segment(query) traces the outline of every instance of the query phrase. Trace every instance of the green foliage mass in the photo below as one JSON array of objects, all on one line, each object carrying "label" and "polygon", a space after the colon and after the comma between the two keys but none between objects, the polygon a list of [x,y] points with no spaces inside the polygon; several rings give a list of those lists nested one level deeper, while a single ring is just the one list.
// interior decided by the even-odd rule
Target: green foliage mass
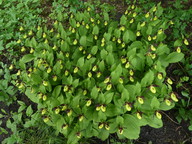
[{"label": "green foliage mass", "polygon": [[55,17],[53,24],[49,27],[45,25],[39,25],[27,32],[23,30],[20,31],[16,47],[22,47],[27,50],[27,54],[22,57],[19,62],[19,68],[17,75],[19,79],[15,84],[21,92],[25,93],[32,101],[38,104],[38,109],[42,116],[43,121],[51,126],[68,138],[68,143],[76,143],[83,137],[88,138],[95,136],[103,140],[107,139],[110,133],[117,133],[119,138],[138,139],[141,126],[148,125],[157,128],[162,127],[161,112],[173,108],[178,99],[177,94],[172,89],[173,82],[166,74],[165,70],[170,63],[174,63],[182,60],[184,56],[178,47],[189,41],[185,39],[178,39],[171,47],[177,48],[177,52],[170,52],[170,48],[165,43],[166,37],[165,30],[173,23],[166,19],[162,19],[163,9],[160,5],[154,6],[146,13],[142,13],[142,9],[133,5],[128,7],[124,14],[119,21],[111,19],[109,13],[105,11],[98,13],[95,12],[95,7],[87,7],[87,9],[76,12],[70,14],[70,18],[66,19],[60,12]]}]

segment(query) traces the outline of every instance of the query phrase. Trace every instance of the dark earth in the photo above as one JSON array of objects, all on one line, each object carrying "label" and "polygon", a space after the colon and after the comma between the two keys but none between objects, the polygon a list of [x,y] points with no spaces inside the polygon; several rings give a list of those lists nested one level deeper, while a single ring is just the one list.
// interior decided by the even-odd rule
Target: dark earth
[{"label": "dark earth", "polygon": [[[176,110],[172,110],[170,111],[164,112],[162,113],[163,117],[163,122],[164,126],[163,127],[158,129],[152,128],[148,126],[145,126],[141,128],[140,138],[136,140],[132,141],[136,144],[192,144],[192,131],[188,131],[189,121],[183,121],[179,124],[175,118]],[[8,134],[1,134],[0,137],[0,143],[7,137],[11,134],[11,131],[7,128],[6,127],[6,123],[7,119],[11,118],[11,112],[17,112],[17,111],[19,107],[18,103],[15,102],[9,106],[7,106],[2,102],[0,102],[0,109],[4,109],[5,110],[7,114],[5,117],[1,118],[0,119],[2,122],[1,127],[5,128],[8,132]],[[102,3],[106,2],[107,3],[111,4],[116,7],[116,14],[117,12],[116,18],[119,19],[127,7],[127,6],[123,0],[116,1],[114,0],[101,0]],[[36,109],[36,105],[31,102],[30,101],[25,95],[18,94],[18,95],[17,99],[22,101],[26,103],[26,105],[30,105],[31,104],[33,105],[33,109]],[[43,17],[46,17],[46,15],[49,15],[51,7],[51,2],[49,1],[48,3],[44,3],[43,6],[45,9],[42,14]],[[177,68],[178,66],[177,64],[173,64],[168,67],[167,71],[168,75],[172,75],[172,78],[177,81],[178,78],[174,77],[172,73],[173,69]],[[152,0],[157,3],[161,2],[163,7],[167,7],[171,5],[168,4],[169,1],[165,0]],[[97,139],[93,139],[95,140],[97,144],[108,144],[108,142],[106,141],[102,141]],[[188,8],[192,5],[192,0],[188,0],[188,1],[189,2],[185,3],[187,9]],[[115,136],[117,142],[123,143],[127,141],[125,140],[120,140],[114,135],[112,135],[113,139]],[[187,28],[188,31],[192,31],[192,24],[190,24]],[[2,110],[1,112],[0,110],[0,114],[3,114]],[[82,0],[83,2],[88,1],[86,0]],[[172,0],[170,1],[175,1],[176,0]],[[191,90],[192,92],[192,88],[190,88]]]}]

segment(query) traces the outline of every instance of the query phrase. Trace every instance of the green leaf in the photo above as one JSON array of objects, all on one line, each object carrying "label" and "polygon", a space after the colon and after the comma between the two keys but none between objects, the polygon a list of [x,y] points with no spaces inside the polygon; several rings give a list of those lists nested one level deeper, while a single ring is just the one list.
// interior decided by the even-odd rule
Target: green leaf
[{"label": "green leaf", "polygon": [[151,104],[150,105],[152,109],[159,109],[160,104],[159,100],[155,97],[153,97],[151,101]]},{"label": "green leaf", "polygon": [[146,32],[147,35],[151,35],[152,33],[152,28],[149,24],[147,31]]},{"label": "green leaf", "polygon": [[180,61],[184,58],[184,54],[182,53],[173,52],[169,54],[165,60],[166,61],[169,63],[175,63]]},{"label": "green leaf", "polygon": [[98,46],[93,46],[91,49],[91,54],[95,55],[96,54],[98,50]]},{"label": "green leaf", "polygon": [[20,59],[21,62],[26,63],[31,61],[36,57],[32,54],[26,54],[28,55],[23,56],[21,60]]},{"label": "green leaf", "polygon": [[124,87],[122,94],[121,93],[121,98],[125,101],[129,100],[129,93],[127,89],[125,88]]},{"label": "green leaf", "polygon": [[138,119],[133,116],[129,114],[125,114],[124,117],[124,128],[125,126],[123,134],[126,138],[131,139],[137,139],[139,136],[140,131],[140,127],[139,124]]},{"label": "green leaf", "polygon": [[77,64],[78,67],[82,68],[84,64],[84,57],[82,57],[78,59]]},{"label": "green leaf", "polygon": [[174,42],[174,47],[182,46],[183,42],[182,39],[179,39]]},{"label": "green leaf", "polygon": [[99,28],[96,24],[96,26],[94,26],[92,34],[93,33],[94,35],[98,35],[99,33]]},{"label": "green leaf", "polygon": [[107,104],[111,102],[113,98],[114,94],[113,92],[109,92],[111,93],[107,93],[105,96],[105,104]]},{"label": "green leaf", "polygon": [[107,65],[108,64],[110,65],[114,64],[115,60],[112,53],[109,53],[106,58]]},{"label": "green leaf", "polygon": [[123,41],[126,43],[130,42],[129,41],[129,34],[128,30],[124,33],[123,37]]},{"label": "green leaf", "polygon": [[150,126],[154,128],[160,128],[164,125],[163,124],[162,120],[157,118],[157,117],[153,115],[153,116],[148,117],[147,119],[149,126]]},{"label": "green leaf", "polygon": [[125,15],[123,15],[120,19],[120,25],[125,25],[127,21],[127,19]]},{"label": "green leaf", "polygon": [[87,37],[86,36],[82,36],[80,39],[80,43],[82,46],[86,46],[87,42]]},{"label": "green leaf", "polygon": [[148,86],[152,84],[154,79],[154,72],[150,70],[149,70],[142,79],[141,82],[141,86],[144,87]]},{"label": "green leaf", "polygon": [[122,73],[122,68],[120,63],[116,68],[111,74],[112,82],[113,84],[117,84],[120,77]]},{"label": "green leaf", "polygon": [[79,84],[79,79],[75,79],[72,84],[75,89]]},{"label": "green leaf", "polygon": [[32,112],[33,114],[33,110],[31,106],[31,105],[27,107],[26,114],[27,116],[31,116]]},{"label": "green leaf", "polygon": [[55,87],[52,94],[54,97],[58,97],[61,91],[61,87],[63,86],[59,85]]},{"label": "green leaf", "polygon": [[168,45],[160,44],[157,49],[156,51],[157,55],[167,54],[171,51],[170,50],[167,46]]},{"label": "green leaf", "polygon": [[116,119],[116,123],[121,125],[125,122],[123,117],[119,116],[117,116]]},{"label": "green leaf", "polygon": [[92,89],[91,93],[91,97],[94,99],[96,99],[98,95],[98,90],[96,86]]},{"label": "green leaf", "polygon": [[0,51],[4,49],[3,45],[3,41],[1,39],[0,44]]},{"label": "green leaf", "polygon": [[105,59],[107,55],[107,51],[104,49],[102,49],[100,55],[102,60],[103,59],[104,60]]}]

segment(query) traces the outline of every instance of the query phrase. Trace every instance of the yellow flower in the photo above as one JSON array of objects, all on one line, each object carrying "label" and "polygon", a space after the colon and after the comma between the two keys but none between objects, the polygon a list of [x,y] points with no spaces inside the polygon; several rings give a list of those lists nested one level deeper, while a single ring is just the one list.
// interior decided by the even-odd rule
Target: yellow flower
[{"label": "yellow flower", "polygon": [[53,81],[57,81],[57,76],[53,76]]},{"label": "yellow flower", "polygon": [[76,27],[80,27],[80,23],[78,21],[76,24]]},{"label": "yellow flower", "polygon": [[26,48],[25,50],[25,47],[22,47],[21,50],[21,52],[25,52]]},{"label": "yellow flower", "polygon": [[46,33],[43,33],[43,38],[46,38]]},{"label": "yellow flower", "polygon": [[134,74],[133,70],[130,70],[129,73],[132,77]]},{"label": "yellow flower", "polygon": [[78,67],[75,67],[73,72],[76,73],[80,70],[79,69]]},{"label": "yellow flower", "polygon": [[86,29],[89,29],[90,28],[88,24],[86,24]]},{"label": "yellow flower", "polygon": [[129,68],[130,67],[130,63],[128,61],[125,66],[125,68]]},{"label": "yellow flower", "polygon": [[94,71],[94,73],[97,69],[97,65],[95,65],[94,67],[93,65],[92,71]]},{"label": "yellow flower", "polygon": [[158,119],[162,119],[162,116],[160,112],[156,111],[156,116]]},{"label": "yellow flower", "polygon": [[146,23],[144,21],[141,25],[141,27],[144,27]]},{"label": "yellow flower", "polygon": [[110,77],[107,77],[104,81],[104,83],[109,83],[110,81]]},{"label": "yellow flower", "polygon": [[98,79],[101,75],[101,72],[97,72],[97,77]]},{"label": "yellow flower", "polygon": [[131,111],[132,108],[131,108],[130,104],[126,103],[125,106],[125,107],[127,111]]},{"label": "yellow flower", "polygon": [[101,110],[101,106],[100,105],[96,107],[96,111],[100,111]]},{"label": "yellow flower", "polygon": [[189,43],[187,39],[184,39],[184,43],[185,45],[189,45]]},{"label": "yellow flower", "polygon": [[68,117],[72,115],[72,110],[69,109],[67,112],[67,115]]},{"label": "yellow flower", "polygon": [[105,26],[109,24],[108,23],[106,20],[104,23]]},{"label": "yellow flower", "polygon": [[142,119],[142,114],[141,116],[140,112],[136,112],[138,113],[136,114],[138,119]]},{"label": "yellow flower", "polygon": [[46,117],[42,120],[46,123],[49,121],[49,117]]},{"label": "yellow flower", "polygon": [[93,56],[91,54],[88,54],[87,59],[89,59]]},{"label": "yellow flower", "polygon": [[148,37],[148,41],[151,41],[152,40],[150,34]]},{"label": "yellow flower", "polygon": [[79,116],[79,121],[81,122],[84,118],[84,116],[82,115]]},{"label": "yellow flower", "polygon": [[69,87],[66,85],[65,84],[63,91],[66,92],[69,90]]},{"label": "yellow flower", "polygon": [[152,84],[150,87],[150,91],[153,93],[156,93],[156,89]]},{"label": "yellow flower", "polygon": [[119,78],[119,83],[123,84],[123,78]]},{"label": "yellow flower", "polygon": [[162,73],[158,73],[157,78],[158,76],[158,78],[160,81],[163,77]]},{"label": "yellow flower", "polygon": [[63,130],[65,130],[69,127],[67,126],[69,125],[65,124],[62,126]]},{"label": "yellow flower", "polygon": [[46,101],[47,99],[47,95],[43,95],[42,99],[43,97],[43,101]]},{"label": "yellow flower", "polygon": [[150,13],[148,12],[145,16],[147,19],[149,17]]},{"label": "yellow flower", "polygon": [[119,129],[118,131],[121,136],[123,133],[123,128],[119,128]]},{"label": "yellow flower", "polygon": [[139,103],[142,104],[144,104],[144,101],[142,97],[139,97],[137,98]]},{"label": "yellow flower", "polygon": [[125,13],[126,16],[128,14],[128,10],[126,10]]},{"label": "yellow flower", "polygon": [[179,47],[177,47],[177,51],[176,49],[177,53],[181,53],[181,48]]},{"label": "yellow flower", "polygon": [[156,15],[153,19],[155,21],[158,19]]},{"label": "yellow flower", "polygon": [[140,36],[141,35],[140,31],[137,31],[136,36]]},{"label": "yellow flower", "polygon": [[65,76],[68,76],[69,75],[69,71],[67,70],[65,70]]},{"label": "yellow flower", "polygon": [[24,29],[22,26],[18,29],[21,31],[25,30]]},{"label": "yellow flower", "polygon": [[158,29],[158,33],[159,35],[162,34],[163,30],[164,29],[160,29],[159,31]]},{"label": "yellow flower", "polygon": [[153,40],[154,40],[158,37],[156,36],[157,35],[153,36]]},{"label": "yellow flower", "polygon": [[167,83],[171,85],[173,84],[173,81],[169,78],[167,78]]},{"label": "yellow flower", "polygon": [[76,38],[73,42],[73,45],[77,45],[78,42]]},{"label": "yellow flower", "polygon": [[41,110],[41,114],[44,115],[47,111],[45,108]]},{"label": "yellow flower", "polygon": [[83,93],[83,95],[86,95],[87,94],[87,90],[84,90]]},{"label": "yellow flower", "polygon": [[55,114],[59,114],[60,110],[60,108],[56,108],[55,110]]},{"label": "yellow flower", "polygon": [[136,17],[137,13],[135,11],[133,14],[133,17]]},{"label": "yellow flower", "polygon": [[120,44],[121,43],[121,39],[119,39],[116,41]]},{"label": "yellow flower", "polygon": [[173,91],[171,94],[171,99],[176,102],[178,102],[178,99],[175,93]]},{"label": "yellow flower", "polygon": [[92,73],[90,71],[88,74],[89,79],[90,78],[92,77]]},{"label": "yellow flower", "polygon": [[43,84],[44,86],[48,86],[48,82],[47,81],[43,81]]},{"label": "yellow flower", "polygon": [[106,111],[106,106],[105,105],[101,105],[101,111],[104,112]]},{"label": "yellow flower", "polygon": [[33,53],[34,51],[34,49],[32,47],[30,50],[30,53]]},{"label": "yellow flower", "polygon": [[130,75],[129,80],[132,82],[134,82],[134,78],[131,76]]},{"label": "yellow flower", "polygon": [[130,24],[134,22],[134,21],[133,17],[130,21]]},{"label": "yellow flower", "polygon": [[152,51],[156,51],[156,48],[152,45],[151,44],[151,49]]},{"label": "yellow flower", "polygon": [[109,124],[105,124],[105,129],[107,130],[111,129],[110,128]]},{"label": "yellow flower", "polygon": [[165,99],[165,101],[166,105],[170,106],[171,105],[171,101],[169,99]]},{"label": "yellow flower", "polygon": [[102,124],[101,122],[98,127],[100,129],[102,129],[104,126],[103,122]]},{"label": "yellow flower", "polygon": [[108,91],[112,88],[112,84],[108,84],[106,88],[107,92]]}]

